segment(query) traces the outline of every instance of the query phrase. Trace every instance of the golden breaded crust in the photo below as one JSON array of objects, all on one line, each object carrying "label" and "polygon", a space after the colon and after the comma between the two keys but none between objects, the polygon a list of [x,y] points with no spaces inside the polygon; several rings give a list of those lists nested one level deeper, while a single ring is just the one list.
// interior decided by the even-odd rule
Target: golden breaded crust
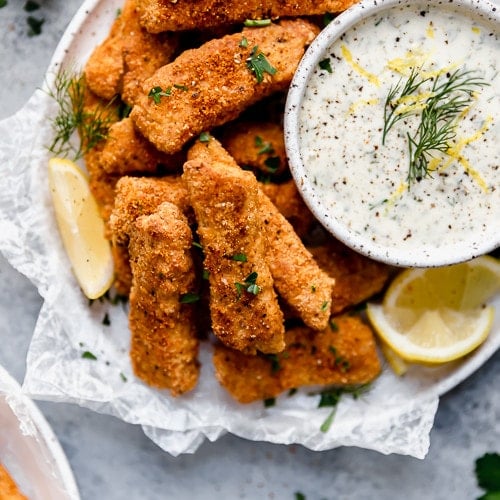
[{"label": "golden breaded crust", "polygon": [[292,226],[294,230],[300,238],[305,237],[310,231],[314,223],[315,218],[304,202],[297,189],[295,182],[293,180],[289,180],[280,184],[274,183],[261,183],[260,187],[262,191],[273,203],[279,211],[288,221]]},{"label": "golden breaded crust", "polygon": [[[321,330],[326,327],[329,320],[334,280],[320,269],[291,226],[267,196],[258,188],[258,203],[260,214],[264,224],[267,246],[266,261],[269,266],[274,281],[274,285],[279,294],[298,314],[305,324],[314,329]],[[218,162],[228,169],[238,168],[235,161],[214,137],[207,143],[196,142],[188,152],[188,159],[195,158],[208,163]]]},{"label": "golden breaded crust", "polygon": [[27,500],[26,496],[22,494],[16,483],[2,464],[0,464],[0,499],[5,500]]},{"label": "golden breaded crust", "polygon": [[322,271],[291,226],[265,194],[259,190],[259,202],[261,213],[265,223],[267,243],[269,248],[266,259],[274,279],[275,286],[279,294],[297,313],[307,326],[316,330],[323,330],[329,322],[332,294],[335,281]]},{"label": "golden breaded crust", "polygon": [[229,125],[221,138],[222,145],[234,159],[241,168],[253,170],[256,174],[260,173],[266,176],[277,176],[288,170],[284,140],[283,129],[279,124],[270,122],[266,123],[250,122],[245,121]]},{"label": "golden breaded crust", "polygon": [[94,197],[99,208],[100,213],[105,223],[106,238],[110,239],[110,235],[108,222],[114,205],[115,191],[116,184],[119,180],[119,176],[109,174],[104,171],[100,163],[100,156],[102,151],[103,143],[101,143],[88,152],[84,157],[85,164],[89,175],[89,187],[91,192]]},{"label": "golden breaded crust", "polygon": [[119,176],[138,174],[155,174],[160,169],[165,172],[181,172],[185,157],[182,153],[167,155],[159,151],[136,130],[130,118],[125,118],[111,126],[100,157],[100,162],[105,172]]},{"label": "golden breaded crust", "polygon": [[300,16],[341,12],[353,4],[355,0],[304,0],[300,1],[292,0],[229,0],[225,1],[215,0],[178,0],[174,1],[158,0],[137,0],[137,4],[140,15],[140,22],[149,32],[156,33],[164,31],[172,31],[194,29],[203,29],[228,24],[240,23],[247,19],[264,19],[282,17]]},{"label": "golden breaded crust", "polygon": [[215,348],[213,359],[217,378],[223,387],[239,402],[245,403],[272,398],[289,389],[314,385],[359,385],[369,383],[379,375],[381,368],[372,331],[359,317],[346,315],[334,318],[334,328],[328,327],[319,333],[306,327],[296,327],[286,332],[286,346],[283,352],[271,357],[263,355],[251,356],[230,349],[219,344]]},{"label": "golden breaded crust", "polygon": [[193,261],[191,256],[192,242],[192,234],[186,218],[175,205],[167,202],[161,205],[154,214],[139,217],[135,222],[131,231],[129,248],[133,279],[130,295],[129,323],[132,336],[130,354],[135,374],[148,384],[156,387],[169,389],[174,397],[192,389],[196,384],[200,367],[197,360],[198,343],[194,321],[194,305],[181,303],[182,295],[196,291],[196,284]]},{"label": "golden breaded crust", "polygon": [[362,302],[381,291],[389,279],[391,268],[384,264],[365,257],[350,249],[338,241],[332,238],[324,245],[309,248],[318,265],[330,276],[336,280],[332,295],[332,306],[331,313],[335,314],[351,306]]},{"label": "golden breaded crust", "polygon": [[112,212],[109,221],[113,253],[115,264],[115,287],[120,295],[128,295],[132,281],[132,277],[129,262],[129,236],[135,221],[139,216],[152,214],[164,202],[170,202],[177,206],[185,214],[190,214],[188,194],[181,177],[165,177],[159,178],[149,177],[125,177],[120,178],[116,186],[116,195]]},{"label": "golden breaded crust", "polygon": [[94,50],[87,62],[84,71],[89,87],[97,95],[108,100],[121,93],[124,101],[132,105],[144,79],[148,77],[157,69],[171,60],[177,47],[177,38],[171,34],[153,35],[147,32],[139,23],[135,0],[127,0],[120,15],[116,19],[106,40]]},{"label": "golden breaded crust", "polygon": [[[142,94],[135,104],[130,115],[139,131],[160,150],[170,154],[179,151],[187,141],[204,131],[234,119],[247,107],[274,92],[286,89],[307,46],[319,31],[313,24],[303,20],[287,21],[257,29],[246,28],[240,33],[209,41],[199,48],[185,51],[171,63],[162,67],[150,78],[145,81]],[[276,70],[274,76],[264,72],[263,81],[259,83],[255,75],[247,66],[246,61],[256,45]],[[155,87],[170,95],[160,97],[157,103],[149,94]],[[247,40],[246,46],[242,46],[243,37]]]},{"label": "golden breaded crust", "polygon": [[[229,168],[222,164],[191,161],[185,164],[183,177],[187,187],[198,225],[197,230],[205,257],[204,266],[209,273],[210,297],[210,308],[213,332],[223,343],[235,349],[249,353],[261,352],[272,353],[280,352],[284,347],[284,333],[283,318],[273,286],[271,274],[265,260],[266,250],[263,226],[258,205],[258,186],[254,175],[237,168]],[[248,291],[251,282],[259,288]],[[254,273],[254,280],[246,281]]]}]

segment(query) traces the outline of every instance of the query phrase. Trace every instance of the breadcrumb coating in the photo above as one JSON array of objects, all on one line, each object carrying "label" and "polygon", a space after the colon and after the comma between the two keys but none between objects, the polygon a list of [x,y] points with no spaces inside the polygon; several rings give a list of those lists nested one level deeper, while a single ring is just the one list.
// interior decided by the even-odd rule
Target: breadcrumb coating
[{"label": "breadcrumb coating", "polygon": [[[310,328],[321,330],[327,326],[330,313],[334,280],[321,270],[290,224],[259,187],[257,196],[260,215],[263,221],[267,245],[266,261],[269,266],[274,281],[274,285],[279,294]],[[196,142],[188,152],[188,159],[194,158],[210,164],[215,163],[222,164],[228,169],[239,168],[234,160],[213,136],[208,143]]]},{"label": "breadcrumb coating", "polygon": [[228,126],[221,138],[222,145],[234,159],[241,168],[253,170],[256,174],[261,174],[264,176],[278,176],[288,170],[283,131],[282,127],[277,123],[268,122],[266,123],[242,121]]},{"label": "breadcrumb coating", "polygon": [[122,10],[111,27],[110,33],[103,43],[96,47],[87,62],[84,71],[89,86],[95,94],[109,100],[119,93],[126,103],[132,105],[143,81],[157,69],[171,60],[178,46],[177,37],[171,34],[154,35],[148,32],[140,25],[135,0],[127,0]]},{"label": "breadcrumb coating", "polygon": [[286,331],[286,346],[283,352],[272,357],[263,355],[249,356],[219,344],[215,346],[213,360],[217,378],[223,387],[240,403],[245,403],[272,398],[287,390],[304,386],[321,385],[359,385],[371,382],[380,374],[381,367],[372,330],[358,317],[345,315],[334,318],[331,326],[320,332],[304,327],[296,327]]},{"label": "breadcrumb coating", "polygon": [[356,0],[248,0],[244,1],[232,0],[177,0],[173,1],[159,0],[137,0],[137,4],[140,15],[140,22],[147,30],[153,33],[192,29],[199,29],[243,22],[247,19],[274,19],[280,17],[288,17],[341,12],[353,4]]},{"label": "breadcrumb coating", "polygon": [[[187,141],[205,131],[234,119],[250,105],[275,92],[286,89],[306,48],[318,33],[318,28],[310,22],[299,19],[270,25],[259,29],[246,28],[242,32],[209,41],[196,49],[186,50],[172,62],[162,67],[143,83],[142,93],[136,102],[130,115],[139,131],[160,150],[166,153],[173,153],[180,150]],[[251,58],[253,51],[256,55],[262,53],[275,70],[275,74],[263,73],[263,79],[260,83],[247,64],[247,59]],[[151,93],[157,91],[167,95],[153,97]]]},{"label": "breadcrumb coating", "polygon": [[199,365],[197,360],[198,342],[194,320],[194,304],[182,303],[183,294],[192,293],[197,289],[193,261],[191,256],[192,244],[192,234],[187,219],[175,205],[167,202],[160,205],[157,211],[150,215],[143,215],[136,220],[130,233],[129,249],[133,280],[130,296],[129,324],[132,335],[130,353],[133,368],[136,375],[148,384],[156,387],[169,389],[174,397],[194,388],[198,379]]},{"label": "breadcrumb coating", "polygon": [[115,264],[115,287],[120,295],[128,295],[132,280],[129,258],[129,237],[136,219],[141,216],[152,214],[164,202],[169,202],[174,204],[185,214],[192,218],[190,210],[187,191],[181,177],[164,177],[160,178],[150,177],[125,177],[120,178],[116,186],[116,195],[109,223],[111,234],[112,248]]},{"label": "breadcrumb coating", "polygon": [[277,353],[284,349],[284,332],[283,317],[273,286],[273,280],[265,258],[266,244],[258,202],[258,186],[254,175],[236,167],[230,168],[216,162],[205,163],[198,161],[189,161],[185,164],[183,175],[198,225],[197,230],[204,253],[204,268],[209,272],[210,298],[210,309],[213,333],[226,345],[243,352],[255,354],[256,350],[267,353]]},{"label": "breadcrumb coating", "polygon": [[351,306],[361,303],[376,294],[382,291],[391,274],[391,268],[384,264],[370,259],[350,249],[332,237],[328,242],[323,245],[309,248],[316,262],[328,275],[335,279],[335,287],[333,288],[331,313],[336,314]]}]

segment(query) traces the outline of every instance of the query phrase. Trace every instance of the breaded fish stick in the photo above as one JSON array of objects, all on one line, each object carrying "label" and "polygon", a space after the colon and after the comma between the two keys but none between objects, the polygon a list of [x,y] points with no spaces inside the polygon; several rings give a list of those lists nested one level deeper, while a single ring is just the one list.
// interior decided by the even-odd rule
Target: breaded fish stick
[{"label": "breaded fish stick", "polygon": [[120,295],[128,295],[132,280],[129,258],[129,237],[135,221],[139,216],[152,214],[164,202],[169,202],[180,208],[181,212],[189,215],[190,212],[188,194],[181,177],[148,178],[144,177],[121,177],[116,186],[116,195],[109,223],[111,234],[112,246],[115,263],[115,287]]},{"label": "breaded fish stick", "polygon": [[304,0],[300,1],[292,0],[248,0],[244,1],[228,0],[223,2],[216,0],[179,0],[168,2],[161,0],[137,0],[137,4],[140,15],[140,22],[147,30],[153,33],[192,29],[199,29],[242,22],[247,19],[260,19],[299,16],[341,12],[353,4],[355,0]]},{"label": "breaded fish stick", "polygon": [[266,259],[271,271],[277,291],[280,295],[297,313],[307,326],[316,330],[323,330],[328,323],[330,315],[332,295],[335,281],[322,271],[293,229],[289,222],[284,218],[275,206],[260,189],[258,199],[265,225],[267,241],[269,249]]},{"label": "breaded fish stick", "polygon": [[198,350],[198,343],[194,321],[193,304],[182,303],[182,296],[195,290],[195,277],[193,261],[191,256],[192,244],[192,234],[186,218],[175,205],[167,202],[161,205],[155,213],[137,218],[130,234],[130,252],[133,281],[130,297],[129,325],[132,334],[130,353],[133,368],[136,375],[148,384],[156,387],[169,389],[172,395],[176,396],[192,389],[197,382],[199,370],[197,358]]},{"label": "breaded fish stick", "polygon": [[[307,21],[298,19],[293,21],[284,21],[261,28],[245,28],[243,32],[210,41],[196,49],[185,51],[171,63],[164,66],[144,82],[142,95],[137,100],[130,115],[139,131],[160,150],[170,154],[179,151],[188,140],[206,130],[234,119],[247,107],[274,92],[286,89],[306,48],[318,33],[317,27]],[[262,72],[262,81],[259,80],[249,61],[253,61],[264,56],[274,70]]]},{"label": "breaded fish stick", "polygon": [[94,50],[87,62],[84,71],[88,84],[92,91],[101,97],[109,100],[119,93],[124,101],[131,105],[135,102],[135,97],[140,90],[141,83],[157,69],[171,60],[177,47],[177,39],[173,34],[152,35],[140,26],[135,0],[127,0],[122,11],[113,24],[106,40]]},{"label": "breaded fish stick", "polygon": [[229,125],[221,139],[222,145],[234,159],[239,166],[245,169],[252,169],[256,174],[260,173],[266,176],[277,176],[288,170],[283,131],[282,127],[277,123],[267,123],[249,122],[245,121]]},{"label": "breaded fish stick", "polygon": [[[264,223],[267,246],[266,261],[270,268],[276,290],[295,311],[308,327],[318,330],[322,330],[327,326],[330,313],[334,280],[320,269],[291,226],[266,195],[258,188],[257,193],[257,201],[261,217]],[[238,168],[233,158],[229,155],[214,137],[207,143],[196,142],[188,152],[188,159],[198,159],[209,164],[218,163],[224,165],[228,170]]]},{"label": "breaded fish stick", "polygon": [[302,199],[293,180],[289,180],[280,184],[274,183],[260,183],[260,187],[262,191],[273,203],[279,211],[288,221],[292,226],[299,237],[302,238],[306,236],[311,229],[315,220],[314,216]]},{"label": "breaded fish stick", "polygon": [[156,174],[160,168],[162,172],[181,172],[185,157],[182,153],[167,155],[160,152],[136,130],[130,118],[125,118],[111,126],[100,156],[100,162],[104,171],[109,174],[122,176],[133,174]]},{"label": "breaded fish stick", "polygon": [[305,327],[296,327],[286,332],[286,346],[283,352],[272,357],[263,355],[248,356],[221,345],[216,345],[213,358],[217,378],[223,387],[240,403],[245,403],[272,398],[289,389],[313,385],[323,385],[348,386],[369,383],[379,375],[381,368],[372,331],[359,317],[346,315],[334,318],[334,329],[328,327],[323,331],[317,332]]},{"label": "breaded fish stick", "polygon": [[335,286],[333,290],[331,314],[336,314],[350,306],[361,303],[382,290],[390,275],[390,266],[372,260],[350,249],[332,237],[326,244],[309,249],[319,266],[330,276],[335,279]]},{"label": "breaded fish stick", "polygon": [[266,251],[264,232],[258,204],[258,187],[254,175],[237,168],[228,168],[215,162],[209,163],[193,161],[185,163],[183,177],[185,181],[198,225],[197,229],[205,256],[204,265],[209,274],[210,296],[210,308],[213,332],[225,345],[250,354],[258,352],[277,353],[284,349],[284,333],[283,316],[273,286],[273,281],[265,259]]}]

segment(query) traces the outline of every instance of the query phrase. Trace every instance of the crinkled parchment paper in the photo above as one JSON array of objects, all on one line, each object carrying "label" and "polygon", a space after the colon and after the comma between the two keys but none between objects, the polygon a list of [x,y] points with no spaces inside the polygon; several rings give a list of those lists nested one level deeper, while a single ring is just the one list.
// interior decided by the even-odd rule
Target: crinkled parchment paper
[{"label": "crinkled parchment paper", "polygon": [[[128,356],[129,338],[126,306],[96,302],[91,306],[81,292],[72,274],[57,231],[50,200],[46,173],[48,156],[46,149],[51,137],[50,120],[57,108],[44,91],[39,90],[16,115],[0,123],[0,163],[2,170],[0,197],[0,249],[15,268],[24,274],[35,284],[44,300],[28,353],[27,368],[23,389],[35,398],[75,403],[141,425],[148,436],[163,449],[174,455],[192,452],[207,438],[212,441],[227,432],[252,440],[280,443],[298,443],[315,450],[331,449],[342,445],[363,447],[385,453],[407,454],[422,458],[427,452],[439,395],[461,381],[493,354],[500,344],[500,325],[497,317],[492,335],[485,344],[464,362],[439,368],[412,368],[404,378],[397,378],[387,368],[369,391],[356,400],[346,394],[339,403],[332,426],[325,434],[319,428],[330,412],[331,408],[317,408],[319,398],[302,389],[292,397],[281,396],[274,407],[267,408],[260,402],[248,405],[236,404],[216,382],[211,362],[211,344],[202,345],[200,356],[202,367],[199,384],[193,393],[174,399],[168,393],[147,387],[132,375]],[[48,81],[61,62],[67,65],[82,64],[92,49],[106,35],[120,1],[112,0],[91,1],[84,4],[70,26],[57,51],[49,72]],[[84,351],[91,351],[98,360],[81,358]],[[110,326],[103,324],[105,314],[109,314]]]}]

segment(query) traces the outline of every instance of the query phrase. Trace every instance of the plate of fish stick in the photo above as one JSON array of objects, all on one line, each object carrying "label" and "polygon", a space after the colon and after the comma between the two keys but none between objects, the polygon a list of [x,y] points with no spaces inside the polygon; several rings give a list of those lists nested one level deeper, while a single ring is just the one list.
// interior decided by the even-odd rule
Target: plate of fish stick
[{"label": "plate of fish stick", "polygon": [[[8,176],[32,179],[25,185],[27,196],[43,210],[1,209],[6,229],[9,259],[36,283],[45,301],[28,354],[25,390],[36,398],[78,403],[142,426],[150,437],[171,454],[194,451],[205,438],[214,440],[227,431],[252,440],[300,444],[319,450],[349,444],[382,451],[425,456],[439,396],[469,375],[496,351],[500,342],[499,318],[492,320],[490,334],[476,350],[448,363],[430,366],[412,362],[380,341],[366,313],[366,302],[380,304],[401,270],[359,254],[330,235],[310,212],[289,170],[283,127],[286,97],[300,60],[322,29],[354,4],[353,0],[218,2],[207,0],[87,0],[75,16],[52,59],[43,89],[14,118],[10,130],[26,128],[23,112],[39,122],[42,130],[34,146],[36,153],[22,169],[10,167]],[[31,266],[13,250],[18,246],[31,249],[28,257],[41,265]],[[498,287],[487,300],[498,309]]]}]

